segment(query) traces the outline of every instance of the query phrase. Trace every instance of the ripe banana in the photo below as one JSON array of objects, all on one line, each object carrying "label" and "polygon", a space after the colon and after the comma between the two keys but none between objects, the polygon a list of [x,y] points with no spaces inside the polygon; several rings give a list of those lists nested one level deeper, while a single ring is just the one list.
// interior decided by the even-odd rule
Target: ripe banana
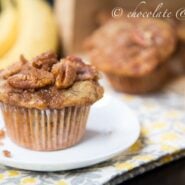
[{"label": "ripe banana", "polygon": [[14,43],[16,39],[17,33],[17,25],[18,21],[17,16],[17,12],[15,8],[11,3],[11,1],[9,0],[0,0],[0,1],[2,8],[2,12],[0,16],[0,57],[1,57],[11,48]]},{"label": "ripe banana", "polygon": [[2,58],[0,58],[0,69],[2,69],[6,67],[19,60],[19,56],[22,54],[28,59],[32,58],[40,53],[50,50],[57,51],[58,40],[57,27],[54,17],[53,13],[50,7],[45,1],[41,0],[16,0],[19,15],[18,16],[19,20],[18,27],[18,35],[16,41],[16,42],[11,50]]}]

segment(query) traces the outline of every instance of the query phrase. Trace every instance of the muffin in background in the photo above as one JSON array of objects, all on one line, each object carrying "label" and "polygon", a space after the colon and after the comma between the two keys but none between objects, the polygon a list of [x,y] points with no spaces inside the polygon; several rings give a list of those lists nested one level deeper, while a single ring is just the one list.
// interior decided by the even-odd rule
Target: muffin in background
[{"label": "muffin in background", "polygon": [[34,58],[32,62],[27,61],[22,55],[19,62],[2,71],[0,75],[0,95],[1,107],[3,114],[8,135],[16,144],[34,150],[47,151],[63,149],[71,146],[77,144],[84,134],[90,106],[103,96],[103,88],[98,83],[98,74],[94,67],[86,64],[79,58],[71,56],[65,58],[58,61],[56,55],[51,52],[46,52]]},{"label": "muffin in background", "polygon": [[97,68],[105,73],[112,85],[116,90],[129,93],[144,93],[157,90],[162,87],[167,80],[170,74],[168,68],[168,60],[174,51],[176,46],[176,36],[175,32],[170,24],[162,20],[146,18],[147,19],[126,19],[112,19],[106,23],[92,34],[85,42],[85,46],[92,62]]},{"label": "muffin in background", "polygon": [[185,70],[185,25],[184,21],[177,21],[175,27],[176,25],[177,34],[179,41],[179,42],[178,46],[177,51],[180,55],[182,62],[182,64]]},{"label": "muffin in background", "polygon": [[184,21],[182,21],[178,23],[177,26],[177,34],[181,42],[185,44],[185,25]]},{"label": "muffin in background", "polygon": [[181,46],[181,53],[182,61],[184,68],[185,71],[185,44]]}]

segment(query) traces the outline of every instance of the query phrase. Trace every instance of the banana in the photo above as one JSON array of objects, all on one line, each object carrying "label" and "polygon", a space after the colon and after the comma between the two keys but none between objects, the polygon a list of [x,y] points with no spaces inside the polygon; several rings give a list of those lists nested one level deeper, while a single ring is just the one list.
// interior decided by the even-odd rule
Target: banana
[{"label": "banana", "polygon": [[16,0],[19,14],[18,17],[19,17],[18,30],[18,34],[16,42],[13,47],[4,57],[0,58],[0,69],[6,68],[6,67],[19,60],[20,55],[22,54],[28,59],[30,59],[34,57],[39,54],[48,50],[57,51],[58,39],[58,35],[57,26],[55,20],[54,15],[50,7],[45,1],[41,0]]},{"label": "banana", "polygon": [[16,39],[17,33],[17,25],[18,21],[17,16],[17,12],[15,8],[11,3],[11,1],[9,0],[1,0],[0,2],[2,6],[2,12],[0,18],[0,57],[1,57],[11,48],[14,43]]}]

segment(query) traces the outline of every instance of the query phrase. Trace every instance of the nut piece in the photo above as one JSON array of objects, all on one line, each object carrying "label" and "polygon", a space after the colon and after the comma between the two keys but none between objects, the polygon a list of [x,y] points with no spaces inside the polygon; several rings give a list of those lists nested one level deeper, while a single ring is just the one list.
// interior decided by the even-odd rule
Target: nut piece
[{"label": "nut piece", "polygon": [[142,47],[147,47],[151,46],[153,41],[152,40],[152,33],[148,31],[148,32],[143,30],[143,31],[138,29],[137,31],[137,29],[135,30],[132,32],[131,31],[131,36],[133,37],[131,37],[133,41],[134,42]]},{"label": "nut piece", "polygon": [[58,62],[57,57],[57,55],[55,53],[51,52],[46,52],[36,57],[32,60],[32,65],[37,68],[40,69],[42,69],[46,71],[51,71],[52,66],[56,63]]},{"label": "nut piece", "polygon": [[74,56],[70,55],[72,56],[68,56],[67,55],[66,60],[68,60],[72,63],[74,64],[78,71],[78,69],[84,67],[86,65],[82,60],[81,58]]},{"label": "nut piece", "polygon": [[20,72],[22,67],[27,63],[29,62],[23,57],[25,56],[21,55],[20,57],[20,61],[12,65],[6,69],[2,71],[0,75],[3,79],[7,79],[8,77],[18,73]]},{"label": "nut piece", "polygon": [[8,158],[11,158],[12,157],[11,152],[7,150],[4,150],[2,151],[4,156]]},{"label": "nut piece", "polygon": [[44,87],[50,85],[54,82],[54,78],[53,74],[46,71],[41,70],[31,67],[19,73],[9,77],[7,81],[8,81],[9,85],[10,85],[15,88],[22,89],[38,89],[42,87]]},{"label": "nut piece", "polygon": [[91,80],[97,80],[99,78],[98,71],[97,73],[96,68],[90,65],[83,63],[83,62],[80,58],[73,56],[69,56],[65,59],[72,61],[70,62],[75,66],[77,75],[76,80],[76,81]]},{"label": "nut piece", "polygon": [[87,66],[82,67],[84,68],[78,69],[77,73],[77,77],[76,79],[77,81],[82,80],[80,81],[87,80],[95,80],[99,78],[98,73],[95,68],[96,67],[89,66],[91,65],[85,65]]},{"label": "nut piece", "polygon": [[76,70],[74,66],[75,65],[72,65],[70,61],[65,59],[63,60],[62,60],[58,63],[54,65],[52,69],[52,73],[53,73],[56,79],[55,84],[58,89],[65,88],[67,88],[71,86],[74,82],[76,78]]},{"label": "nut piece", "polygon": [[4,139],[5,135],[5,131],[2,129],[0,129],[0,139]]},{"label": "nut piece", "polygon": [[15,88],[14,91],[30,90],[34,90],[51,85],[55,84],[58,89],[67,88],[73,85],[74,81],[87,80],[95,80],[98,78],[98,74],[95,69],[91,66],[84,63],[80,58],[76,57],[70,56],[58,62],[56,54],[50,52],[46,52],[48,53],[44,53],[33,59],[32,63],[27,61],[22,55],[19,63],[16,63],[6,70],[0,71],[0,77],[7,79],[7,83],[12,87]]}]

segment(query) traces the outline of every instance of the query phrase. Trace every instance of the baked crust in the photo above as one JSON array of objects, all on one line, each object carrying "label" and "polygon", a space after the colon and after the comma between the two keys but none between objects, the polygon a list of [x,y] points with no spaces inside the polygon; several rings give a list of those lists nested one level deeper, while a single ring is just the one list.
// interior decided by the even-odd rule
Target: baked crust
[{"label": "baked crust", "polygon": [[[79,58],[73,57],[68,57],[60,61],[53,59],[57,57],[50,53],[45,53],[35,59],[34,59],[32,63],[28,61],[20,59],[20,61],[7,69],[1,71],[0,78],[0,101],[1,101],[10,105],[14,105],[28,108],[47,109],[60,109],[65,107],[74,106],[91,105],[103,96],[103,89],[98,83],[98,74],[94,67],[90,65],[84,64]],[[46,56],[50,56],[43,59],[42,56]]]},{"label": "baked crust", "polygon": [[86,40],[85,45],[90,56],[92,63],[99,69],[106,73],[113,73],[119,75],[134,77],[138,77],[143,76],[150,73],[158,67],[162,63],[166,61],[168,57],[172,54],[175,49],[176,43],[176,35],[173,29],[170,24],[164,21],[156,19],[141,19],[118,19],[110,20],[96,31],[90,38]]}]

